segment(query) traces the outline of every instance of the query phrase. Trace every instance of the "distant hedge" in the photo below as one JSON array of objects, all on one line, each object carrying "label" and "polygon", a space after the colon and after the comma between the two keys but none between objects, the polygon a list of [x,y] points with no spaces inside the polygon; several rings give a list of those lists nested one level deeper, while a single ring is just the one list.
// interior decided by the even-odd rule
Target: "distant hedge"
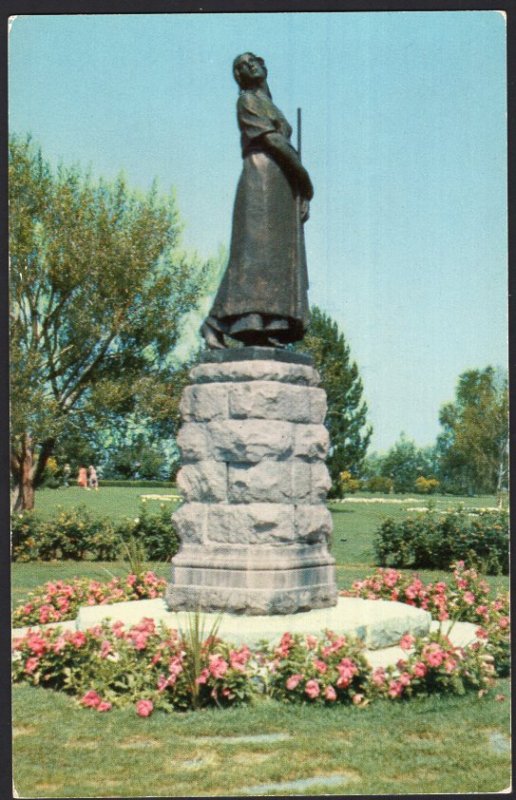
[{"label": "distant hedge", "polygon": [[172,482],[155,480],[140,480],[106,479],[99,478],[99,485],[102,487],[116,487],[139,488],[159,488],[176,489],[176,485]]},{"label": "distant hedge", "polygon": [[109,519],[90,514],[83,505],[68,511],[60,507],[51,519],[41,519],[34,511],[12,516],[12,559],[19,562],[61,560],[79,560],[110,561],[122,559],[126,551],[125,545],[134,540],[144,546],[146,559],[150,561],[168,561],[178,550],[179,540],[172,523],[170,505],[163,503],[158,513],[151,514],[143,503],[136,519],[126,519],[116,523]]},{"label": "distant hedge", "polygon": [[432,510],[410,516],[400,521],[389,518],[382,523],[375,536],[374,546],[379,565],[413,569],[447,569],[452,562],[462,560],[488,574],[509,574],[509,536],[508,513],[503,510],[472,512],[459,508],[445,512]]}]

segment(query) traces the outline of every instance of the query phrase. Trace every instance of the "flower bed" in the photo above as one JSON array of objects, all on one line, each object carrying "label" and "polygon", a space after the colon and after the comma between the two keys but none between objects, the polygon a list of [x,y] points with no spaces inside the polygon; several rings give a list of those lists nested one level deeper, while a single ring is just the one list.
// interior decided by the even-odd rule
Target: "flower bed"
[{"label": "flower bed", "polygon": [[87,579],[75,579],[69,582],[59,581],[47,583],[42,587],[29,594],[26,602],[14,610],[12,620],[14,627],[61,622],[75,619],[80,605],[89,605],[108,604],[133,600],[156,598],[162,596],[166,587],[166,581],[156,576],[154,572],[148,571],[140,575],[130,574],[123,579],[115,578],[106,583]]},{"label": "flower bed", "polygon": [[364,646],[359,640],[327,632],[321,637],[284,634],[278,646],[265,644],[253,650],[246,646],[236,647],[211,635],[197,640],[144,619],[128,629],[120,622],[98,625],[86,631],[64,632],[57,628],[30,631],[13,642],[13,680],[47,687],[72,694],[80,706],[102,712],[131,704],[140,717],[149,717],[156,708],[167,712],[213,705],[221,707],[248,703],[258,694],[269,696],[283,702],[332,705],[342,703],[364,706],[380,697],[395,702],[417,694],[444,693],[462,694],[470,688],[482,694],[494,686],[492,658],[483,642],[467,648],[453,646],[440,632],[421,639],[405,636],[401,642],[408,655],[395,666],[371,670],[363,654]]},{"label": "flower bed", "polygon": [[427,610],[439,621],[451,620],[472,622],[478,625],[477,635],[486,642],[487,651],[493,656],[497,674],[501,676],[509,673],[510,621],[509,593],[501,593],[491,600],[489,586],[474,569],[467,569],[463,561],[450,565],[453,570],[451,583],[441,581],[425,584],[415,575],[406,575],[393,568],[380,568],[371,576],[354,582],[351,590],[343,590],[340,595],[376,599],[381,599],[398,601]]}]

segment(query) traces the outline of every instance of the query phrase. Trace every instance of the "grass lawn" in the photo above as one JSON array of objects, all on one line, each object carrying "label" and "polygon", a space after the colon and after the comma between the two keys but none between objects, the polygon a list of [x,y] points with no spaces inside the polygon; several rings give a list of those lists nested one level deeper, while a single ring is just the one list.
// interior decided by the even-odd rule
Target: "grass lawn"
[{"label": "grass lawn", "polygon": [[[14,690],[15,719],[14,736],[15,785],[20,795],[41,797],[238,795],[251,794],[387,794],[495,792],[508,788],[510,777],[508,700],[497,701],[492,697],[427,698],[406,703],[378,702],[366,708],[285,706],[275,702],[263,702],[251,708],[154,715],[147,719],[138,718],[131,708],[103,714],[78,708],[66,695],[19,685]],[[270,784],[307,779],[307,783],[292,786],[271,788]],[[508,681],[500,681],[498,690],[508,696]]]},{"label": "grass lawn", "polygon": [[[138,718],[131,708],[103,714],[78,708],[70,697],[47,690],[17,684],[13,691],[15,787],[21,796],[47,797],[244,795],[249,794],[386,794],[498,792],[510,784],[509,700],[496,701],[495,693],[509,697],[509,682],[504,680],[487,697],[432,697],[404,703],[377,702],[366,708],[344,707],[324,708],[289,706],[263,701],[253,707],[221,711],[213,710]],[[420,498],[415,503],[393,504],[351,502],[331,505],[334,523],[334,545],[339,586],[343,588],[374,570],[373,533],[384,516],[406,516],[408,507],[424,505]],[[69,507],[81,502],[104,516],[137,516],[141,494],[175,493],[165,489],[107,488],[96,493],[73,488],[37,492],[37,512],[50,516],[58,504]],[[101,580],[128,572],[124,563],[50,562],[12,565],[13,603],[18,604],[30,590],[48,580],[86,576]],[[437,506],[455,506],[459,500],[470,506],[496,505],[493,498],[437,498]],[[423,581],[450,577],[442,571],[420,571]],[[508,588],[508,577],[488,577],[493,588]],[[152,563],[151,567],[161,576],[168,577],[170,565]]]}]

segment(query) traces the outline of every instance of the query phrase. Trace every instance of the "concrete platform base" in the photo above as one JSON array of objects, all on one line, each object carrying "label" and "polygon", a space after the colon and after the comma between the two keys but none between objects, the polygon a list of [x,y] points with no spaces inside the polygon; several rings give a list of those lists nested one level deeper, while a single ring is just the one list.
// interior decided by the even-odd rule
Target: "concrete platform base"
[{"label": "concrete platform base", "polygon": [[[478,625],[465,622],[450,622],[440,623],[429,620],[429,615],[402,604],[389,602],[363,600],[351,598],[339,598],[338,606],[329,610],[319,610],[283,617],[248,617],[225,615],[218,634],[236,643],[254,644],[262,638],[277,640],[284,631],[319,634],[328,627],[337,632],[354,633],[364,638],[367,648],[364,653],[371,667],[395,665],[400,658],[406,657],[406,652],[398,646],[399,638],[408,630],[414,634],[424,635],[429,631],[442,630],[450,639],[454,645],[464,647],[475,641]],[[122,619],[128,626],[137,622],[143,617],[150,617],[171,627],[185,626],[188,615],[184,612],[177,614],[167,611],[163,600],[142,600],[103,606],[92,606],[82,607],[76,620],[62,623],[60,627],[68,630],[85,629],[108,617],[114,620]],[[369,616],[373,613],[386,622],[384,634],[379,630]],[[217,615],[203,614],[206,633]],[[12,634],[13,638],[25,635],[29,627],[13,629]],[[400,614],[390,616],[383,607],[390,606],[393,612],[401,610],[396,607],[403,606]],[[267,622],[266,627],[260,624],[260,620]],[[43,629],[57,626],[43,625]]]},{"label": "concrete platform base", "polygon": [[[202,613],[205,631],[209,631],[214,621],[220,618],[219,636],[237,644],[244,643],[251,645],[265,639],[275,642],[285,632],[319,635],[327,629],[361,638],[369,649],[375,650],[397,644],[404,633],[409,632],[415,635],[425,635],[429,630],[432,618],[428,612],[401,603],[344,597],[339,597],[336,606],[283,616],[257,615],[245,617],[233,614]],[[163,599],[155,599],[96,606],[84,606],[80,608],[77,623],[78,629],[85,629],[107,618],[123,621],[127,625],[134,624],[146,616],[173,628],[186,628],[189,614],[185,612],[169,612]]]}]

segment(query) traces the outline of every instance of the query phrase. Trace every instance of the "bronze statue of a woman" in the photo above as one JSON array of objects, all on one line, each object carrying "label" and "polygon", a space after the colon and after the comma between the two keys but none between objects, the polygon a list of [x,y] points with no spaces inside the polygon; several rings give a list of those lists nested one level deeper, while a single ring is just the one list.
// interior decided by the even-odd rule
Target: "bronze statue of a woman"
[{"label": "bronze statue of a woman", "polygon": [[225,348],[224,334],[247,345],[280,347],[303,338],[308,324],[308,282],[304,241],[303,224],[308,218],[309,202],[314,194],[311,180],[290,140],[292,129],[280,110],[273,104],[267,81],[267,71],[263,59],[246,52],[234,59],[233,72],[240,89],[237,105],[237,115],[241,138],[243,169],[236,192],[229,261],[211,310],[201,329],[208,348]]}]

